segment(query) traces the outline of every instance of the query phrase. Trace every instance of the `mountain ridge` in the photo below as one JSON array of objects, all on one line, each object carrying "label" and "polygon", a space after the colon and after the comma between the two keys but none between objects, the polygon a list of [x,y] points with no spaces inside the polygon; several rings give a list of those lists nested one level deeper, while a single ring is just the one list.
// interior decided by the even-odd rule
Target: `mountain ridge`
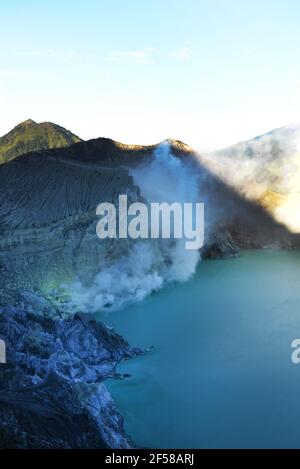
[{"label": "mountain ridge", "polygon": [[205,155],[205,163],[211,170],[215,174],[245,197],[263,205],[273,217],[278,221],[285,224],[289,230],[300,233],[300,218],[298,209],[300,202],[300,124],[292,124],[272,130],[266,133],[209,154]]},{"label": "mountain ridge", "polygon": [[54,148],[59,148],[82,141],[79,137],[63,127],[51,122],[44,122],[38,123],[31,119],[27,119],[16,126],[10,131],[1,137],[0,138],[0,164],[5,163],[25,154],[33,151],[37,151]]}]

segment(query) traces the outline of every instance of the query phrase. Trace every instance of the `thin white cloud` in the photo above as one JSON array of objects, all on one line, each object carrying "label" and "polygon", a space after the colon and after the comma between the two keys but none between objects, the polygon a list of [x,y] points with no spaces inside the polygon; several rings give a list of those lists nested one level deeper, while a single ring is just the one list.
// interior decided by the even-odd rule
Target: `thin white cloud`
[{"label": "thin white cloud", "polygon": [[180,60],[188,60],[191,58],[192,52],[191,48],[187,45],[183,45],[179,47],[170,52],[169,56],[172,58]]},{"label": "thin white cloud", "polygon": [[153,55],[154,49],[152,48],[143,48],[145,49],[135,50],[113,51],[110,56],[110,59],[115,62],[122,62],[132,64],[142,65],[149,64],[154,64],[154,59]]}]

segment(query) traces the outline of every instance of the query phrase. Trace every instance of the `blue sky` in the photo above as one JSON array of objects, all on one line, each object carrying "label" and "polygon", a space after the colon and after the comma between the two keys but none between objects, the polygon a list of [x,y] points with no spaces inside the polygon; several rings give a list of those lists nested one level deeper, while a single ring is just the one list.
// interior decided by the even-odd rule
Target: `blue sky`
[{"label": "blue sky", "polygon": [[154,0],[150,1],[142,0],[11,0],[0,4],[1,26],[0,35],[0,135],[28,117],[38,121],[50,120],[65,126],[84,138],[105,136],[129,143],[153,143],[169,137],[180,139],[200,149],[218,148],[292,122],[300,122],[300,0]]}]

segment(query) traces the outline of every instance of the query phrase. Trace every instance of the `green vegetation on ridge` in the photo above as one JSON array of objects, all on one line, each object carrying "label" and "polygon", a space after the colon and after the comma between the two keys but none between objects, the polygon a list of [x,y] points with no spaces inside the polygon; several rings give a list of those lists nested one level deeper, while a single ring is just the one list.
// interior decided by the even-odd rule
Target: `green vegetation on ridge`
[{"label": "green vegetation on ridge", "polygon": [[8,133],[2,137],[0,137],[0,164],[4,163],[29,152],[34,151],[38,151],[46,149],[57,148],[68,146],[73,143],[81,141],[81,139],[64,128],[49,122],[37,123],[30,119],[21,123]]}]

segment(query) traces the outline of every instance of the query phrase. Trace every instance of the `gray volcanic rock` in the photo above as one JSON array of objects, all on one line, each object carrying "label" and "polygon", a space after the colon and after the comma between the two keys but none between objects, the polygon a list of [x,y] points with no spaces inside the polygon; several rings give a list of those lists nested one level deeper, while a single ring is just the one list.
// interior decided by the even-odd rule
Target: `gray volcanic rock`
[{"label": "gray volcanic rock", "polygon": [[[78,279],[86,285],[97,274],[102,267],[127,254],[132,245],[131,240],[121,239],[108,239],[99,241],[96,235],[96,207],[102,202],[113,202],[117,207],[119,194],[127,194],[129,203],[142,200],[140,191],[129,172],[130,168],[153,156],[154,146],[147,147],[123,145],[108,139],[98,139],[87,142],[79,142],[69,147],[32,153],[21,157],[0,166],[0,268],[12,276],[14,284],[24,289],[40,290],[45,294],[51,294],[63,285]],[[175,155],[183,151],[188,155],[191,150],[179,141],[169,141]],[[157,249],[157,264],[163,262]]]},{"label": "gray volcanic rock", "polygon": [[130,448],[133,444],[123,431],[123,421],[103,383],[104,379],[110,377],[120,377],[115,370],[116,363],[140,353],[138,349],[131,349],[124,339],[87,315],[61,320],[54,320],[47,316],[48,308],[47,302],[37,297],[31,300],[43,307],[34,314],[30,312],[32,305],[24,303],[16,307],[9,306],[0,308],[0,337],[6,341],[7,364],[0,366],[0,447],[29,448]]},{"label": "gray volcanic rock", "polygon": [[[65,148],[30,153],[0,166],[0,306],[0,337],[7,343],[7,365],[0,366],[0,445],[24,448],[80,448],[103,447],[126,448],[132,444],[123,431],[122,420],[103,383],[106,377],[118,377],[115,371],[115,364],[136,354],[122,338],[87,316],[73,316],[74,308],[67,311],[63,308],[62,286],[77,279],[87,285],[101,271],[108,266],[106,274],[94,287],[96,293],[106,283],[112,291],[121,281],[132,297],[143,298],[144,291],[131,280],[134,276],[146,279],[151,291],[153,279],[156,286],[161,286],[160,270],[148,273],[138,269],[146,259],[152,269],[152,254],[157,265],[167,271],[173,259],[169,256],[165,259],[155,240],[143,240],[143,248],[151,244],[151,252],[141,249],[131,260],[132,241],[125,239],[107,239],[99,241],[96,235],[96,206],[102,202],[112,202],[118,207],[118,194],[127,194],[129,203],[142,200],[142,188],[136,185],[130,173],[136,166],[153,158],[153,152],[157,147],[126,146],[108,139],[98,139],[87,142],[80,142]],[[280,247],[300,247],[299,236],[293,235],[257,205],[244,199],[215,176],[199,162],[189,147],[180,142],[169,141],[171,152],[193,166],[194,171],[201,175],[201,193],[206,206],[205,214],[210,231],[202,255],[207,258],[223,258],[238,254],[239,248]]]},{"label": "gray volcanic rock", "polygon": [[[130,170],[140,164],[150,161],[157,146],[144,147],[123,145],[108,139],[98,139],[85,142],[80,142],[65,148],[55,149],[28,154],[0,166],[0,268],[13,278],[13,282],[23,289],[39,290],[47,295],[76,278],[87,285],[102,267],[127,254],[132,246],[131,240],[111,239],[99,240],[96,235],[96,206],[102,202],[112,202],[118,207],[118,194],[127,194],[129,203],[141,200],[141,188],[134,183]],[[224,241],[226,229],[237,248],[268,247],[298,247],[300,236],[290,234],[287,229],[273,220],[262,207],[246,200],[212,174],[196,157],[192,150],[181,142],[168,141],[172,153],[195,166],[195,172],[201,173],[201,192],[205,203],[210,233],[206,240],[207,246],[219,244],[219,248],[211,250],[209,257],[218,252],[217,256],[228,255]],[[157,248],[157,264],[163,265],[164,261]],[[154,247],[155,241],[150,241]]]},{"label": "gray volcanic rock", "polygon": [[213,234],[209,241],[204,247],[202,251],[202,255],[204,259],[225,259],[235,257],[237,257],[239,253],[239,249],[237,245],[233,239],[230,233],[227,229],[223,229]]},{"label": "gray volcanic rock", "polygon": [[57,158],[55,150],[38,154],[31,154],[0,166],[0,266],[13,273],[15,281],[24,288],[38,288],[47,291],[76,276],[86,279],[94,275],[102,264],[126,253],[127,241],[105,240],[101,244],[96,236],[96,208],[99,203],[109,201],[117,203],[119,193],[128,194],[128,199],[133,201],[138,199],[139,191],[126,169],[93,164],[86,162],[71,161]]}]

